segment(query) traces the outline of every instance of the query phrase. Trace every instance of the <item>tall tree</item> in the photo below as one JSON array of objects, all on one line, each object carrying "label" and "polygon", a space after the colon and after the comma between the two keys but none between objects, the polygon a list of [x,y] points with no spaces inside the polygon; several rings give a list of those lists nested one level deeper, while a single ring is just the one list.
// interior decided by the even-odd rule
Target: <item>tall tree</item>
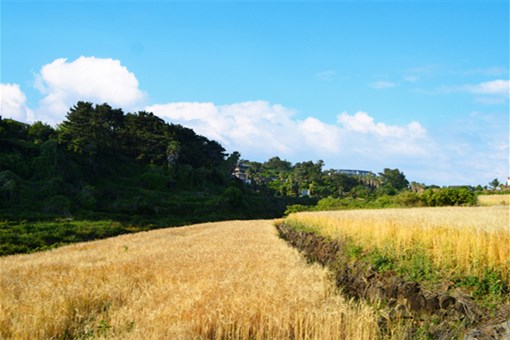
[{"label": "tall tree", "polygon": [[66,120],[58,126],[58,134],[59,142],[65,144],[69,150],[79,153],[85,153],[92,156],[102,152],[108,153],[116,151],[119,147],[118,142],[119,133],[123,124],[123,112],[119,109],[113,109],[107,104],[97,105],[94,107],[92,103],[79,101],[74,107],[72,107],[66,116]]},{"label": "tall tree", "polygon": [[500,184],[499,180],[496,178],[489,183],[489,184],[493,189],[493,190],[497,188]]},{"label": "tall tree", "polygon": [[124,153],[143,163],[159,164],[162,165],[168,162],[168,148],[175,140],[171,135],[168,124],[160,118],[149,112],[143,111],[134,114],[130,113],[125,116],[125,121],[124,128],[122,133],[124,142]]},{"label": "tall tree", "polygon": [[381,180],[383,186],[390,186],[398,191],[408,188],[409,184],[403,172],[402,172],[397,169],[393,169],[385,168],[382,173],[379,173]]}]

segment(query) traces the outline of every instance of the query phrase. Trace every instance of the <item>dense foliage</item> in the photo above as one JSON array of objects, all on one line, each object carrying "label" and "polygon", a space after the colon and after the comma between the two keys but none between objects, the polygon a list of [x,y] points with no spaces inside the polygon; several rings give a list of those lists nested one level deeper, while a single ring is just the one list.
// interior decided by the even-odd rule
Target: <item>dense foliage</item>
[{"label": "dense foliage", "polygon": [[[26,124],[10,119],[0,119],[0,223],[0,255],[46,248],[56,244],[100,238],[142,229],[228,219],[267,218],[281,216],[288,204],[314,201],[304,198],[276,197],[257,192],[230,175],[240,156],[236,151],[229,156],[220,144],[197,134],[191,129],[168,123],[148,112],[125,113],[106,104],[96,105],[79,101],[68,113],[65,120],[55,128],[41,122]],[[80,220],[90,221],[81,224]]]},{"label": "dense foliage", "polygon": [[[95,237],[105,237],[134,230],[214,220],[280,217],[289,206],[288,212],[310,209],[330,210],[351,208],[426,205],[433,206],[474,204],[473,190],[465,188],[448,189],[428,188],[421,184],[407,181],[405,175],[397,169],[385,169],[380,173],[323,169],[324,161],[306,161],[293,164],[276,156],[263,163],[243,160],[237,151],[229,155],[219,143],[197,134],[189,128],[166,122],[149,112],[125,113],[106,104],[96,105],[86,102],[79,102],[68,111],[65,121],[55,128],[41,122],[26,124],[10,119],[0,119],[0,222],[5,221],[0,230],[0,243],[13,243],[0,254],[15,252],[6,249],[42,249],[54,243],[69,242],[73,237],[60,237],[69,232],[70,225],[47,227],[48,223],[62,218],[89,221],[120,222],[110,231],[98,232]],[[20,238],[11,237],[16,224],[22,234],[34,234],[30,237]],[[232,176],[236,168],[242,166],[245,181]]]}]

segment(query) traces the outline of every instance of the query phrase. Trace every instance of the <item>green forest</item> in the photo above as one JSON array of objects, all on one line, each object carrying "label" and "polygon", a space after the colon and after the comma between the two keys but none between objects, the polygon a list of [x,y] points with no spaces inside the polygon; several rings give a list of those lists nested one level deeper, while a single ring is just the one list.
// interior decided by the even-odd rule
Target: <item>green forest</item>
[{"label": "green forest", "polygon": [[218,142],[196,134],[192,129],[166,122],[149,112],[126,113],[105,103],[78,102],[68,112],[64,121],[55,127],[39,122],[28,124],[0,117],[0,255],[28,252],[50,248],[58,245],[162,227],[185,225],[198,222],[234,219],[274,218],[293,211],[320,209],[340,209],[473,204],[475,199],[473,188],[441,188],[408,181],[403,173],[397,169],[385,169],[379,174],[368,172],[357,175],[333,169],[324,169],[324,161],[306,161],[294,164],[276,156],[262,163],[242,159],[239,152],[228,153]]}]

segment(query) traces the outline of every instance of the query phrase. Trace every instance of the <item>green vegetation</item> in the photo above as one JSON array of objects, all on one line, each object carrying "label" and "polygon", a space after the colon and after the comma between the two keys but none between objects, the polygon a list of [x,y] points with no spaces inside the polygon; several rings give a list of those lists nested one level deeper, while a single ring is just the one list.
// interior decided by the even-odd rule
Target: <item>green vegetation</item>
[{"label": "green vegetation", "polygon": [[423,207],[427,206],[431,207],[440,206],[464,206],[475,205],[476,201],[476,193],[471,190],[467,187],[461,187],[459,188],[430,188],[420,192],[414,192],[405,190],[393,195],[383,194],[379,196],[374,194],[365,199],[350,197],[339,198],[329,197],[320,199],[316,205],[308,206],[299,204],[289,206],[285,212],[286,215],[296,212],[305,211],[345,210],[358,209],[376,209],[387,208],[410,207]]},{"label": "green vegetation", "polygon": [[249,187],[231,175],[240,155],[236,152],[228,155],[220,144],[197,134],[191,129],[168,123],[148,112],[124,113],[119,109],[114,109],[107,104],[97,105],[79,101],[68,113],[65,121],[55,128],[40,122],[31,125],[0,117],[0,222],[0,255],[40,250],[67,243],[111,236],[134,231],[202,222],[233,219],[270,218],[281,216],[287,205],[295,203],[314,203],[313,199],[296,197],[276,197]]},{"label": "green vegetation", "polygon": [[[134,230],[229,219],[274,218],[286,213],[308,210],[333,210],[369,208],[456,205],[471,205],[476,201],[474,188],[439,188],[408,181],[400,170],[387,168],[377,175],[371,172],[349,172],[332,169],[324,170],[324,161],[307,161],[293,164],[276,156],[263,163],[241,160],[238,151],[228,155],[219,143],[196,134],[193,130],[166,122],[149,112],[125,113],[106,104],[96,105],[86,102],[78,102],[68,113],[65,120],[55,128],[40,122],[31,125],[0,117],[0,221],[4,221],[3,232],[19,227],[18,232],[29,235],[30,231],[23,225],[53,225],[45,229],[47,242],[21,242],[19,238],[5,237],[1,239],[2,254],[30,251],[73,241],[72,237],[58,237],[61,228],[68,231],[69,225],[58,226],[57,220],[90,221],[109,225],[114,221],[122,226],[128,225],[135,226]],[[97,237],[116,235],[130,230],[111,227],[110,232],[98,232]],[[243,167],[245,181],[232,176],[236,167]]]},{"label": "green vegetation", "polygon": [[35,251],[50,249],[60,245],[75,242],[81,242],[108,237],[130,232],[143,230],[140,228],[124,225],[118,222],[108,221],[79,221],[61,220],[50,222],[30,222],[26,221],[16,222],[0,222],[0,255],[5,255],[17,253],[25,253]]}]

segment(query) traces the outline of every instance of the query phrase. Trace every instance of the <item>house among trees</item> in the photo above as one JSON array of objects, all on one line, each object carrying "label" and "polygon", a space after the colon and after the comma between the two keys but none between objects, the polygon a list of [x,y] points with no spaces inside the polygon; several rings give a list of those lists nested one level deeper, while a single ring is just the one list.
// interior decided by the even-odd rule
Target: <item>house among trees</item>
[{"label": "house among trees", "polygon": [[247,171],[249,167],[247,164],[240,162],[238,162],[236,166],[232,175],[247,184],[251,184],[251,179],[249,179],[247,174],[246,171]]},{"label": "house among trees", "polygon": [[309,189],[302,189],[300,195],[300,197],[310,197],[311,195],[311,190]]}]

